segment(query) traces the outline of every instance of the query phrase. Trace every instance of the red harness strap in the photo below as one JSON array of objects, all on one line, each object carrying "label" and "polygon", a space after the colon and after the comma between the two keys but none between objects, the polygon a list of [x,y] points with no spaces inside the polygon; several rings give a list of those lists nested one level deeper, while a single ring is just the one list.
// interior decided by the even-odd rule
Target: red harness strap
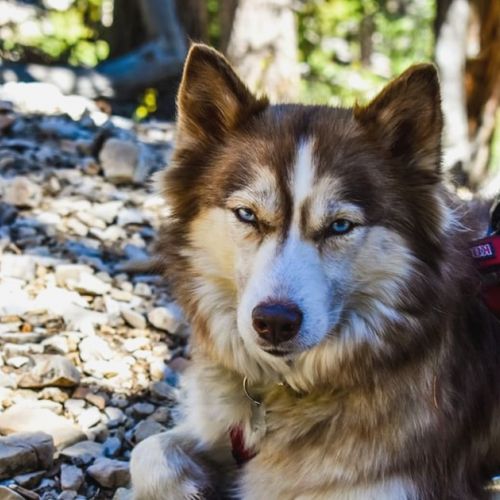
[{"label": "red harness strap", "polygon": [[481,294],[486,304],[493,313],[500,317],[500,235],[491,235],[473,242],[470,249],[473,258],[481,274]]},{"label": "red harness strap", "polygon": [[237,464],[240,466],[247,462],[257,454],[253,451],[245,447],[244,437],[242,425],[238,425],[230,428],[230,437],[232,448],[232,454]]}]

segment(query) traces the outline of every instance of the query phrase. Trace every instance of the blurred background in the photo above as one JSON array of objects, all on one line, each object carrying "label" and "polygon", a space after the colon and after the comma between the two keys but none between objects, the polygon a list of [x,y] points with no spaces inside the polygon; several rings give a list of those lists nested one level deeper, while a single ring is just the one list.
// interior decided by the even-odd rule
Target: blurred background
[{"label": "blurred background", "polygon": [[[64,94],[75,94],[95,100],[103,111],[132,117],[136,120],[175,119],[175,95],[186,51],[191,41],[206,42],[225,53],[243,78],[255,91],[266,93],[274,100],[351,105],[357,100],[365,101],[376,93],[388,80],[416,62],[432,60],[438,65],[442,81],[443,105],[446,114],[445,167],[453,173],[455,181],[474,190],[491,181],[500,160],[500,143],[497,111],[500,91],[500,2],[490,0],[67,0],[0,0],[0,83],[15,81],[41,81],[55,84]],[[493,184],[498,191],[500,181]]]}]

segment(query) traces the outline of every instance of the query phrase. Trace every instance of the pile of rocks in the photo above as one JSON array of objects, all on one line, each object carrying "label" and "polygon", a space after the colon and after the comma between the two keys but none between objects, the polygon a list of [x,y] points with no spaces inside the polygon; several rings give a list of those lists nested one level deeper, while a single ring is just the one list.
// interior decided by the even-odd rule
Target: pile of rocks
[{"label": "pile of rocks", "polygon": [[28,84],[15,89],[9,87],[10,101],[0,101],[0,314],[0,498],[51,499],[126,498],[129,493],[128,461],[134,444],[171,426],[171,410],[177,395],[178,376],[189,363],[185,355],[188,328],[177,305],[172,302],[162,278],[149,273],[152,244],[162,216],[162,200],[154,194],[148,179],[167,163],[172,148],[173,126],[165,123],[136,124],[127,120],[102,115],[93,104],[80,101],[70,115],[61,113],[61,104],[52,108],[45,102],[42,115],[29,107],[44,98],[34,98]]}]

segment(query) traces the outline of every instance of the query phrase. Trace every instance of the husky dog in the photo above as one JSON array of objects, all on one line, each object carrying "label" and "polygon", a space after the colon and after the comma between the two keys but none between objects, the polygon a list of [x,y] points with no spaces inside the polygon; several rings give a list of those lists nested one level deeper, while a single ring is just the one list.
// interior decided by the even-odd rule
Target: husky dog
[{"label": "husky dog", "polygon": [[[500,422],[497,415],[500,381],[500,325],[478,297],[478,280],[466,247],[475,230],[464,228],[464,211],[443,186],[440,173],[442,117],[439,84],[433,65],[415,65],[391,83],[369,105],[345,109],[322,106],[274,105],[251,94],[221,54],[203,45],[194,45],[189,54],[178,96],[178,126],[175,154],[161,184],[172,214],[164,225],[158,245],[175,295],[192,324],[192,365],[184,377],[185,393],[178,426],[140,442],[132,454],[131,469],[136,500],[235,498],[246,500],[333,499],[483,499],[485,480],[499,461],[493,445]],[[232,442],[250,459],[237,466],[230,451]]]}]

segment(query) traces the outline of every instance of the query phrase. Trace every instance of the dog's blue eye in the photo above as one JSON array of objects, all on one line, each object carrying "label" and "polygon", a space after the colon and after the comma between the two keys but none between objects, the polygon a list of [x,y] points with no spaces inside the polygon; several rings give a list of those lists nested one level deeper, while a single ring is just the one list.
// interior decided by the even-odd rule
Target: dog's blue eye
[{"label": "dog's blue eye", "polygon": [[235,210],[235,214],[238,219],[243,222],[246,223],[254,224],[257,220],[256,216],[252,210],[247,208],[242,207]]},{"label": "dog's blue eye", "polygon": [[354,223],[346,219],[336,219],[330,226],[328,231],[330,235],[342,235],[347,233],[354,228]]}]

